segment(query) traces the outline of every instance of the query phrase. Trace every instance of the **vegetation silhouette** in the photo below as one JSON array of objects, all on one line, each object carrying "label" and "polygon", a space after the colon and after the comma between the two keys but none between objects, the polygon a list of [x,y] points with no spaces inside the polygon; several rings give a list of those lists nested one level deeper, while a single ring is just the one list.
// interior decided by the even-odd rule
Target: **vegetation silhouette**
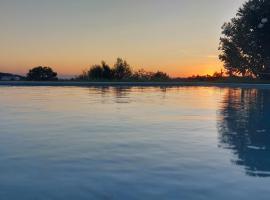
[{"label": "vegetation silhouette", "polygon": [[218,129],[220,134],[219,139],[221,148],[230,149],[235,156],[232,162],[245,168],[247,175],[261,177],[270,177],[270,121],[269,117],[270,109],[270,90],[242,89],[229,89],[224,98],[223,105],[219,113]]},{"label": "vegetation silhouette", "polygon": [[131,78],[132,76],[132,71],[130,65],[124,60],[120,58],[117,58],[117,60],[114,66],[113,71],[113,75],[115,80],[127,80]]},{"label": "vegetation silhouette", "polygon": [[142,69],[141,69],[137,71],[133,71],[131,66],[124,60],[118,57],[113,67],[111,67],[103,61],[102,60],[101,65],[97,64],[90,67],[91,68],[87,71],[88,70],[83,71],[83,73],[76,78],[76,80],[93,81],[168,81],[172,79],[166,73],[162,72],[159,71],[155,73],[153,72],[148,72]]},{"label": "vegetation silhouette", "polygon": [[222,53],[219,57],[222,62],[224,62],[224,66],[229,76],[250,76],[261,79],[270,79],[270,7],[270,1],[262,0],[247,0],[238,11],[235,17],[229,22],[225,23],[222,27],[222,36],[220,40],[220,45],[219,49]]},{"label": "vegetation silhouette", "polygon": [[50,67],[45,67],[39,66],[32,69],[30,69],[27,75],[27,80],[32,81],[53,81],[58,80],[57,75],[57,73],[53,71]]}]

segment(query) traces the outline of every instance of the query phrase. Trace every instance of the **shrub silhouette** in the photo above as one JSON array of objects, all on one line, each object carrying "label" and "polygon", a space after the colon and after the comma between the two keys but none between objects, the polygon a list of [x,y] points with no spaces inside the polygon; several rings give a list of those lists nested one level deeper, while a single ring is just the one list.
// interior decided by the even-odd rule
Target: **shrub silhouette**
[{"label": "shrub silhouette", "polygon": [[124,60],[120,58],[117,58],[117,60],[114,66],[113,71],[113,76],[115,80],[126,80],[130,79],[132,75],[132,71],[130,65]]},{"label": "shrub silhouette", "polygon": [[103,79],[103,71],[101,66],[97,65],[93,65],[90,69],[88,73],[88,75],[89,79],[94,80],[98,80]]},{"label": "shrub silhouette", "polygon": [[113,78],[113,73],[109,65],[108,65],[103,61],[102,60],[101,65],[94,65],[90,68],[88,72],[83,72],[83,74],[79,76],[85,80],[84,76],[85,78],[85,74],[87,74],[87,78],[86,79],[90,80],[112,80]]},{"label": "shrub silhouette", "polygon": [[170,79],[170,78],[166,73],[158,71],[159,72],[154,73],[151,78],[151,80],[158,81],[166,81]]},{"label": "shrub silhouette", "polygon": [[102,69],[102,78],[105,80],[112,80],[113,78],[113,72],[110,67],[111,66],[107,65],[105,61],[102,61],[101,65]]},{"label": "shrub silhouette", "polygon": [[30,69],[27,75],[27,80],[32,81],[53,81],[58,80],[57,75],[57,73],[53,71],[50,67],[45,67],[39,66],[32,69]]}]

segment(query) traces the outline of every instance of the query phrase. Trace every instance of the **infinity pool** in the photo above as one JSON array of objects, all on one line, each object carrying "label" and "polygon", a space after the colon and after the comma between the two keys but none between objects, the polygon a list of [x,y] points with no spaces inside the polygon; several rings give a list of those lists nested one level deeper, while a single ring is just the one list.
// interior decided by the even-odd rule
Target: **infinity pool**
[{"label": "infinity pool", "polygon": [[270,90],[221,88],[213,87],[143,88],[128,88],[38,87],[9,87],[1,86],[0,91],[0,200],[65,200],[70,199],[83,200],[95,199],[114,200],[148,200],[181,199],[186,200],[269,199],[270,189]]}]

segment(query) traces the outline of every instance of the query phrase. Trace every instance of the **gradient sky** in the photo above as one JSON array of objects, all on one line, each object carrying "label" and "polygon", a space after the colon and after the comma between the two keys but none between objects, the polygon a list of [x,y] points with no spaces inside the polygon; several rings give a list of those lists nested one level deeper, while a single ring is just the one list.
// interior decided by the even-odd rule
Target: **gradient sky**
[{"label": "gradient sky", "polygon": [[220,28],[223,23],[233,17],[239,6],[246,0],[0,0],[0,71],[24,74],[29,68],[40,65],[53,67],[60,75],[72,75],[77,74],[91,65],[104,60],[111,65],[118,56],[125,59],[136,69],[141,68],[154,71],[158,69],[167,72],[173,76],[185,76],[195,74],[213,73],[215,69],[219,71],[222,65],[218,60],[218,46],[221,29]]}]

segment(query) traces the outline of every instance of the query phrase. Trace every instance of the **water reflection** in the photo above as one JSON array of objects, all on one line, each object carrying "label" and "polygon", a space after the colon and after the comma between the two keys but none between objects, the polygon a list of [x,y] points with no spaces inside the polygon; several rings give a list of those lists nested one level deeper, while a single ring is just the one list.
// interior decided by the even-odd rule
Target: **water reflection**
[{"label": "water reflection", "polygon": [[133,101],[131,95],[129,94],[133,93],[137,93],[138,97],[139,96],[145,93],[150,93],[150,91],[156,91],[157,94],[160,94],[159,98],[165,99],[166,97],[167,90],[172,88],[174,87],[156,87],[154,88],[138,87],[123,86],[117,87],[107,87],[105,86],[101,87],[93,87],[89,88],[89,95],[91,96],[95,95],[100,94],[102,98],[97,100],[100,102],[105,104],[107,97],[112,97],[115,103],[123,104],[127,104],[132,102]]},{"label": "water reflection", "polygon": [[218,127],[220,135],[220,147],[228,149],[231,149],[235,156],[233,162],[238,165],[244,166],[247,174],[251,176],[270,177],[270,90],[244,89],[229,89],[224,99],[220,113],[220,119],[218,123]]}]

